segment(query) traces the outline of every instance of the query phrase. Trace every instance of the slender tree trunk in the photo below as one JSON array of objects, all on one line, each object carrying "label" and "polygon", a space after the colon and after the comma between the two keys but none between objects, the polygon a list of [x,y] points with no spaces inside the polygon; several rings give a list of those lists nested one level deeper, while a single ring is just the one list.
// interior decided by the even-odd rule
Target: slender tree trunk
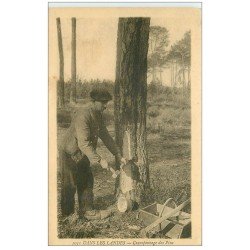
[{"label": "slender tree trunk", "polygon": [[171,79],[171,87],[173,87],[173,63],[172,61],[170,65]]},{"label": "slender tree trunk", "polygon": [[185,67],[183,55],[182,56],[182,67],[183,81],[183,88],[185,89],[186,82],[185,77]]},{"label": "slender tree trunk", "polygon": [[183,86],[184,90],[186,86],[185,71],[185,67],[184,65],[182,69],[183,70],[182,74],[183,72]]},{"label": "slender tree trunk", "polygon": [[116,141],[122,152],[124,151],[124,144],[123,140],[125,131],[128,131],[131,137],[130,144],[131,157],[133,158],[137,165],[140,177],[140,181],[136,184],[136,201],[140,203],[143,194],[146,189],[149,188],[149,174],[147,157],[146,138],[146,113],[147,91],[147,61],[148,43],[150,18],[119,18],[118,30],[117,49],[116,75],[115,88],[115,121]]},{"label": "slender tree trunk", "polygon": [[190,72],[191,70],[189,65],[188,68],[188,87],[190,87],[191,83]]},{"label": "slender tree trunk", "polygon": [[186,84],[185,75],[185,68],[183,54],[182,57],[182,79],[183,77],[182,82],[183,86],[182,87],[182,98],[184,101],[185,95]]},{"label": "slender tree trunk", "polygon": [[[155,62],[152,62],[152,81],[155,82],[156,80],[156,69],[154,65],[155,65]],[[155,46],[153,46],[153,41],[151,38],[150,45],[152,55],[155,49]]]},{"label": "slender tree trunk", "polygon": [[152,68],[152,78],[153,82],[156,82],[156,70],[154,66]]},{"label": "slender tree trunk", "polygon": [[72,18],[72,38],[71,47],[72,51],[71,62],[71,82],[70,99],[70,103],[76,103],[76,18]]},{"label": "slender tree trunk", "polygon": [[174,100],[174,63],[172,59],[171,64],[171,88],[172,100]]},{"label": "slender tree trunk", "polygon": [[[155,76],[155,68],[156,67],[152,66],[152,81],[154,82],[156,77]],[[153,53],[153,43],[152,39],[149,41],[151,50],[150,52]]]},{"label": "slender tree trunk", "polygon": [[178,85],[177,84],[177,63],[175,60],[174,71],[174,86]]},{"label": "slender tree trunk", "polygon": [[172,87],[172,64],[170,64],[170,87]]},{"label": "slender tree trunk", "polygon": [[160,73],[160,82],[162,85],[162,71],[161,67],[159,71]]},{"label": "slender tree trunk", "polygon": [[60,18],[58,18],[56,19],[57,25],[58,45],[59,55],[59,79],[57,83],[57,103],[58,107],[64,107],[65,104],[64,99],[64,58],[63,49],[62,38],[61,25]]}]

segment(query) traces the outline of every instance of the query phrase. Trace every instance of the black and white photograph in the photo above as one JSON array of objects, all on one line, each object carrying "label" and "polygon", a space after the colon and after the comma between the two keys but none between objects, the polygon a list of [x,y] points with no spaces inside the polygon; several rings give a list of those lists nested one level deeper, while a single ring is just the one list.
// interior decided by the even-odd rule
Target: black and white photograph
[{"label": "black and white photograph", "polygon": [[49,245],[201,245],[201,77],[201,5],[189,7],[141,8],[105,8],[61,7],[49,6],[49,193]]}]

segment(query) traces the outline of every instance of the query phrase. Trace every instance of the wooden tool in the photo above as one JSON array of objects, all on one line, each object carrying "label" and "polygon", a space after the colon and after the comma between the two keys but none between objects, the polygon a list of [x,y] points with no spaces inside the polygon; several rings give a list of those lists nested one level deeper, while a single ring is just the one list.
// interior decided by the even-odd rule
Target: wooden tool
[{"label": "wooden tool", "polygon": [[115,178],[113,179],[117,178],[120,173],[120,171],[118,170],[114,170],[114,169],[110,167],[109,170],[110,170],[112,174],[112,178]]},{"label": "wooden tool", "polygon": [[190,198],[184,202],[177,207],[175,208],[170,212],[162,217],[161,217],[145,228],[141,230],[140,235],[142,237],[148,237],[148,235],[150,232],[152,230],[161,223],[169,218],[173,216],[182,210],[191,200]]},{"label": "wooden tool", "polygon": [[108,170],[111,171],[112,175],[112,178],[117,178],[120,173],[120,171],[118,170],[114,170],[113,168],[108,166],[108,162],[105,160],[103,160],[102,157],[100,163],[103,168]]}]

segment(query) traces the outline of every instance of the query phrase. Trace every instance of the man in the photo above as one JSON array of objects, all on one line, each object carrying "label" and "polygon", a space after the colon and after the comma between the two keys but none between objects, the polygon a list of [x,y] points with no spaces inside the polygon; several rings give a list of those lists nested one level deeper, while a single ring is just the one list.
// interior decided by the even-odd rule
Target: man
[{"label": "man", "polygon": [[91,166],[98,164],[104,168],[108,167],[107,161],[103,159],[97,154],[96,149],[98,137],[100,137],[111,153],[115,156],[117,161],[121,163],[125,161],[122,157],[114,141],[108,132],[105,126],[102,115],[112,97],[106,89],[96,88],[91,91],[90,96],[92,100],[86,107],[83,107],[76,111],[72,119],[71,125],[67,131],[60,150],[62,169],[61,205],[62,215],[67,216],[74,212],[74,207],[75,203],[74,196],[77,190],[79,208],[78,213],[80,217],[84,217],[88,219],[102,219],[107,217],[110,215],[110,211],[104,210],[96,211],[93,207],[93,187],[94,181],[91,169]]}]

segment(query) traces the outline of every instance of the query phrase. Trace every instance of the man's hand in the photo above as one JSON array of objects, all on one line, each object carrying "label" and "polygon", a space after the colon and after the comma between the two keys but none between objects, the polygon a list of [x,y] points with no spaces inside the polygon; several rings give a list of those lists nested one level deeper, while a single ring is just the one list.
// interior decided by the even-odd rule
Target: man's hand
[{"label": "man's hand", "polygon": [[117,177],[120,173],[120,172],[118,169],[117,171],[112,168],[108,166],[108,162],[104,159],[101,159],[100,162],[101,167],[107,170],[110,170],[112,174],[113,179],[114,178],[118,178]]},{"label": "man's hand", "polygon": [[120,162],[121,164],[122,166],[122,164],[126,165],[127,161],[126,159],[122,157]]},{"label": "man's hand", "polygon": [[90,159],[89,157],[91,167],[100,167],[101,156],[99,155],[95,152],[96,153],[92,155]]},{"label": "man's hand", "polygon": [[127,160],[121,156],[120,152],[119,154],[116,155],[116,161],[121,165],[125,165],[127,162]]},{"label": "man's hand", "polygon": [[100,162],[101,167],[105,169],[108,169],[109,168],[108,163],[105,159],[101,159]]}]

